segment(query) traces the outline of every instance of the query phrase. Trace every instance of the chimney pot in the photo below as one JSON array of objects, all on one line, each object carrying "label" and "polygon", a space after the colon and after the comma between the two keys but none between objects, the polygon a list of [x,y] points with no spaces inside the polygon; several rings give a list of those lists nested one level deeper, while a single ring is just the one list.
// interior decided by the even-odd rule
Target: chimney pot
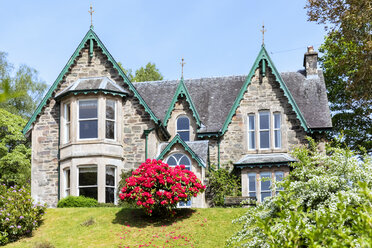
[{"label": "chimney pot", "polygon": [[309,46],[307,47],[307,51],[304,55],[304,61],[303,65],[305,68],[305,73],[306,77],[313,75],[313,76],[317,75],[317,63],[318,53],[314,50],[313,46]]}]

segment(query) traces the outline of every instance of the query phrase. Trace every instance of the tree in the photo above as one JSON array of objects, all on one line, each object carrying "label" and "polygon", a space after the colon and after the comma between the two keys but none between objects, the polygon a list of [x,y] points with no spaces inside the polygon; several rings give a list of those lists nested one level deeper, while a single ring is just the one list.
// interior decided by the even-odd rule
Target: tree
[{"label": "tree", "polygon": [[368,152],[372,152],[372,115],[371,111],[372,97],[372,44],[371,35],[372,13],[371,1],[365,0],[328,0],[324,1],[316,0],[309,0],[306,7],[308,11],[309,20],[326,25],[326,29],[328,33],[324,43],[319,49],[324,55],[320,58],[320,62],[323,69],[330,103],[330,107],[333,114],[332,118],[334,129],[332,135],[335,136],[342,132],[344,133],[345,143],[349,145],[353,150],[359,150],[359,146],[365,147]]},{"label": "tree", "polygon": [[29,143],[22,133],[22,130],[26,123],[26,121],[21,117],[10,113],[4,109],[0,109],[0,183],[4,183],[8,186],[16,185],[23,185],[30,181],[30,167],[31,151]]},{"label": "tree", "polygon": [[310,138],[310,148],[302,147],[295,149],[292,155],[298,160],[291,165],[291,173],[281,182],[276,182],[278,188],[283,186],[283,191],[271,198],[265,198],[265,202],[255,207],[250,207],[245,215],[236,221],[244,224],[242,230],[229,240],[228,244],[232,247],[242,246],[247,247],[368,247],[372,242],[372,164],[371,157],[367,155],[360,161],[349,148],[342,148],[336,145],[327,145],[325,153],[317,150],[317,144]]},{"label": "tree", "polygon": [[0,108],[5,109],[14,114],[20,115],[25,118],[30,117],[35,109],[46,88],[45,82],[41,81],[38,76],[38,72],[34,69],[29,67],[26,65],[22,65],[14,72],[13,66],[6,60],[7,53],[0,52],[0,87],[2,91],[0,95]]},{"label": "tree", "polygon": [[118,64],[127,76],[128,77],[130,81],[135,82],[155,81],[163,80],[163,77],[159,71],[156,67],[156,65],[150,62],[144,67],[141,67],[135,71],[135,75],[132,74],[132,70],[130,69],[127,70],[123,68],[121,63],[119,62]]}]

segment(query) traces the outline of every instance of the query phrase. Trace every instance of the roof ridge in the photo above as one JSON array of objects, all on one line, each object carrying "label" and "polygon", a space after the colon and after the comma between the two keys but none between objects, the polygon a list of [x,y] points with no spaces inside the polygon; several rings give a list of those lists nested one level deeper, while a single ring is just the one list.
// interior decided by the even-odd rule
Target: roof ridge
[{"label": "roof ridge", "polygon": [[[189,81],[197,80],[208,79],[215,79],[226,78],[241,77],[245,77],[249,75],[247,74],[245,75],[238,75],[220,76],[215,76],[208,77],[194,78],[184,79],[184,82]],[[180,81],[180,79],[176,79],[172,80],[163,80],[151,81],[133,82],[132,83],[136,85],[139,84],[144,84],[159,83],[163,83],[170,82],[175,83]]]}]

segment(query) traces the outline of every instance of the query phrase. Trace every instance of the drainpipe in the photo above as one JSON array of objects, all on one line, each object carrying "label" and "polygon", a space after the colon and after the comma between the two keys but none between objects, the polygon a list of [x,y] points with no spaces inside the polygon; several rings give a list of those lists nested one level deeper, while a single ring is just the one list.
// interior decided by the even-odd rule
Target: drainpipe
[{"label": "drainpipe", "polygon": [[[58,150],[57,154],[58,166],[57,165],[58,171],[58,202],[60,199],[60,138],[61,122],[61,113],[59,113],[60,119],[59,117],[58,134]],[[58,112],[61,112],[61,104],[58,104],[58,107],[60,111]]]},{"label": "drainpipe", "polygon": [[218,154],[218,169],[220,169],[220,145],[221,137],[219,133],[217,139]]},{"label": "drainpipe", "polygon": [[143,134],[145,135],[145,159],[149,158],[148,157],[148,135],[156,128],[149,128],[151,129],[144,130]]}]

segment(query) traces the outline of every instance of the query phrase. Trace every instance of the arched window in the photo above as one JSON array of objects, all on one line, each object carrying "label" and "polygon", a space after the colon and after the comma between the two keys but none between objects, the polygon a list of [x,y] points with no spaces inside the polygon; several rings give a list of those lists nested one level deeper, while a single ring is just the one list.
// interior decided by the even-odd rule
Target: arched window
[{"label": "arched window", "polygon": [[185,169],[190,170],[191,170],[191,162],[189,158],[186,155],[182,154],[174,154],[170,156],[169,156],[167,160],[167,164],[170,166],[185,165]]},{"label": "arched window", "polygon": [[182,117],[177,118],[176,129],[176,133],[180,135],[180,138],[184,141],[189,141],[190,139],[190,123],[189,118],[185,116],[180,116]]},{"label": "arched window", "polygon": [[[187,170],[191,170],[191,162],[189,158],[186,155],[182,154],[174,154],[170,156],[169,156],[167,160],[167,164],[170,166],[185,165],[185,169]],[[178,203],[178,207],[191,207],[191,199],[190,199],[186,202],[180,202]]]}]

